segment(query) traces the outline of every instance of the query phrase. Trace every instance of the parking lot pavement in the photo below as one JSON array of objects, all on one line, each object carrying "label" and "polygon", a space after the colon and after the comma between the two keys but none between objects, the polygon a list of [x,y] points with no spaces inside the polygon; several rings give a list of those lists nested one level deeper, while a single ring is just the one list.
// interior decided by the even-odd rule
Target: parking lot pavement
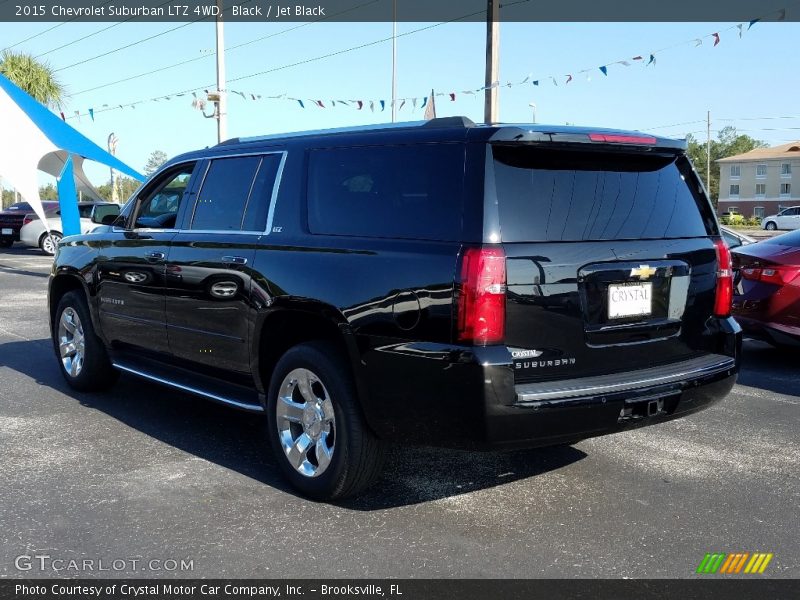
[{"label": "parking lot pavement", "polygon": [[[747,341],[741,380],[727,400],[702,413],[671,423],[547,450],[483,454],[425,449],[395,449],[381,481],[367,495],[339,506],[314,503],[295,496],[285,484],[261,435],[263,420],[125,376],[109,394],[82,394],[71,391],[61,379],[48,338],[45,293],[50,260],[31,250],[0,251],[0,576],[53,576],[53,571],[18,571],[14,559],[20,555],[127,562],[120,572],[65,571],[71,576],[330,577],[691,577],[706,552],[774,552],[765,576],[798,577],[797,508],[800,504],[800,357]],[[192,560],[193,571],[144,571],[130,560]]]}]

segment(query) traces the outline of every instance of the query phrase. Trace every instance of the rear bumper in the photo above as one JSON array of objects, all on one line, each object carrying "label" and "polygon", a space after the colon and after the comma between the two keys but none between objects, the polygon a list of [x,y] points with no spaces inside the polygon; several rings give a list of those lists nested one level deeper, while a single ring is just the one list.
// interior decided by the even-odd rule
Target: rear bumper
[{"label": "rear bumper", "polygon": [[517,386],[517,401],[511,406],[490,405],[487,415],[487,444],[492,447],[530,447],[564,443],[667,421],[707,408],[727,395],[735,383],[738,370],[738,361],[730,356],[706,355],[699,358],[660,367],[625,373],[560,383]]},{"label": "rear bumper", "polygon": [[742,330],[732,318],[714,320],[708,333],[715,338],[715,351],[665,365],[629,372],[574,379],[515,385],[513,363],[508,349],[501,346],[470,348],[424,343],[385,345],[364,355],[366,400],[364,407],[368,423],[380,437],[404,443],[479,449],[521,448],[554,445],[667,421],[707,408],[727,395],[735,383],[740,361]]}]

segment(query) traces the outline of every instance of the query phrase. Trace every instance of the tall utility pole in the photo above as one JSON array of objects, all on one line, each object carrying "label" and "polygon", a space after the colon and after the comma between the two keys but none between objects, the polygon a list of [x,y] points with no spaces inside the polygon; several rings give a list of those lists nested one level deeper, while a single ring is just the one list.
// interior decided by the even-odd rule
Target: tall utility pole
[{"label": "tall utility pole", "polygon": [[711,124],[710,109],[707,113],[707,168],[706,173],[707,177],[706,179],[707,187],[709,195],[711,194],[711,185],[710,172],[711,168],[710,163],[711,133]]},{"label": "tall utility pole", "polygon": [[500,34],[499,21],[500,0],[488,0],[487,13],[486,71],[485,84],[485,99],[484,122],[489,123],[499,122],[499,88],[493,84],[499,80],[499,38]]},{"label": "tall utility pole", "polygon": [[392,97],[391,101],[392,113],[392,123],[396,122],[397,112],[396,102],[397,100],[397,0],[393,0],[393,23],[392,46]]},{"label": "tall utility pole", "polygon": [[[111,201],[116,203],[120,202],[116,172],[112,167],[110,170],[111,196]],[[115,156],[119,138],[112,132],[108,137],[107,142],[108,150],[111,155]]]},{"label": "tall utility pole", "polygon": [[223,20],[223,0],[217,0],[218,14],[216,20],[216,51],[217,89],[219,97],[216,103],[217,115],[218,142],[220,143],[227,139],[227,93],[225,89],[226,84],[225,63],[225,56]]}]

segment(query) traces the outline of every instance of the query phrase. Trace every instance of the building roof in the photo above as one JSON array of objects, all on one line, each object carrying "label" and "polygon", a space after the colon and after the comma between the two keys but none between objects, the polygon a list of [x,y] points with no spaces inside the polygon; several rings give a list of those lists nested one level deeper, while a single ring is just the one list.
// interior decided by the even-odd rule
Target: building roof
[{"label": "building roof", "polygon": [[717,160],[718,163],[756,161],[775,159],[800,158],[800,141],[797,141],[773,147],[765,148],[758,148],[745,153]]}]

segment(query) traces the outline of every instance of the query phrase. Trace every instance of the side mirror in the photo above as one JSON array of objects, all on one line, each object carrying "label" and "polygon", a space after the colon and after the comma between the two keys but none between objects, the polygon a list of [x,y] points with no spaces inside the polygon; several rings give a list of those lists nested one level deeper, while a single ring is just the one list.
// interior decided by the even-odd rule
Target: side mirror
[{"label": "side mirror", "polygon": [[116,204],[109,204],[107,205],[98,205],[94,207],[91,218],[92,222],[97,224],[108,225],[112,224],[120,213],[120,206]]}]

